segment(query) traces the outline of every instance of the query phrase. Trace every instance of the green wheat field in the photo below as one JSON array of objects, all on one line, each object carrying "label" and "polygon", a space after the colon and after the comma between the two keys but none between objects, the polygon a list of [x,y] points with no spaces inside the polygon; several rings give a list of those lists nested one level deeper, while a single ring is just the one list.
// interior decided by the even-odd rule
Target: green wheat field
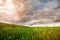
[{"label": "green wheat field", "polygon": [[60,40],[60,27],[47,27],[49,26],[45,27],[33,27],[23,26],[10,24],[0,23],[0,40]]}]

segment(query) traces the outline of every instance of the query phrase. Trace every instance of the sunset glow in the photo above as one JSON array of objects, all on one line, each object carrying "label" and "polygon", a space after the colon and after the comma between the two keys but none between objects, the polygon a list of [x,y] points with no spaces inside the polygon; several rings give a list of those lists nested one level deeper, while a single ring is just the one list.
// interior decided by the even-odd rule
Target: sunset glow
[{"label": "sunset glow", "polygon": [[[20,20],[21,15],[19,18],[19,14],[24,14],[21,12],[24,12],[24,6],[23,2],[22,2],[18,4],[13,2],[15,1],[12,0],[0,0],[0,20],[8,21],[9,19],[9,21],[13,20],[18,21],[16,20]],[[17,0],[17,2],[18,2],[18,1]]]}]

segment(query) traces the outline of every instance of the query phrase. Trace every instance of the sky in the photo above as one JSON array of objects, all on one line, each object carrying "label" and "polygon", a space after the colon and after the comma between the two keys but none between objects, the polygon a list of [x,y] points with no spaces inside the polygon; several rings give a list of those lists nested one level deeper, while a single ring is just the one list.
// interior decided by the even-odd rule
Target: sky
[{"label": "sky", "polygon": [[39,11],[43,10],[44,12],[44,10],[47,11],[58,9],[60,8],[60,0],[26,0],[28,1],[28,5],[29,7],[28,8],[30,13],[30,10],[32,14],[37,13],[35,12]]},{"label": "sky", "polygon": [[[31,18],[31,14],[33,16],[35,13],[38,14],[37,12],[39,11],[40,13],[41,9],[45,14],[45,11],[50,11],[55,10],[60,8],[60,0],[26,0],[25,3],[28,4],[26,7],[28,6],[28,8],[26,8],[30,11],[28,11],[29,15],[28,16],[30,15]],[[10,11],[7,12],[6,10],[7,14],[12,15],[14,14],[12,13],[16,14],[13,12],[15,12],[14,5],[13,7],[12,0],[9,0],[8,2],[7,0],[6,7],[7,5],[6,9],[7,7]],[[1,10],[3,9],[1,8],[0,8]],[[14,11],[11,10],[13,9]],[[5,11],[5,10],[4,9],[4,11]],[[13,17],[14,19],[14,16]],[[33,19],[34,18],[32,18],[32,19]]]},{"label": "sky", "polygon": [[[35,5],[36,7],[34,8],[39,9],[50,8],[51,9],[57,8],[59,5],[59,0],[36,0]],[[41,8],[39,8],[39,7],[40,7]]]},{"label": "sky", "polygon": [[[56,20],[60,19],[60,17],[57,16],[60,15],[60,10],[59,9],[60,9],[60,0],[27,0],[28,1],[29,8],[28,9],[29,9],[28,15],[27,15],[28,16],[27,19],[29,19],[31,20],[34,21],[34,20],[38,20],[41,17],[41,15],[44,16],[45,19],[49,19],[52,18],[51,16],[53,16],[53,19],[50,20],[54,21],[56,17]],[[29,22],[27,21],[28,23],[27,24],[30,23],[30,22],[33,23],[33,22],[31,22],[31,21]],[[48,16],[45,18],[45,16]],[[40,16],[39,14],[41,14]],[[42,20],[43,22],[44,20]],[[52,14],[52,15],[49,14]],[[43,16],[42,19],[43,19]],[[48,20],[48,21],[50,21]],[[52,13],[53,13],[53,14]],[[38,15],[38,16],[37,16]],[[56,15],[56,16],[55,15]],[[41,19],[40,19],[41,20]],[[38,22],[39,22],[39,21]]]}]

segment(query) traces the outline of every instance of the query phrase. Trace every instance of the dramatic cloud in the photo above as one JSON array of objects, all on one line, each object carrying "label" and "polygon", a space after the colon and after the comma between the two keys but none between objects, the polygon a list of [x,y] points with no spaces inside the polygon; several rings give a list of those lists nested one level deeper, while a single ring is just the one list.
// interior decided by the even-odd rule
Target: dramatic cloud
[{"label": "dramatic cloud", "polygon": [[28,10],[30,10],[30,12],[34,14],[35,13],[40,10],[46,10],[44,11],[48,10],[46,11],[58,8],[59,4],[58,0],[27,0],[28,4]]},{"label": "dramatic cloud", "polygon": [[[12,20],[17,23],[23,23],[24,25],[25,23],[27,24],[30,23],[30,24],[34,24],[35,23],[36,24],[36,23],[42,23],[43,22],[43,23],[47,23],[47,22],[50,23],[50,22],[54,22],[55,20],[60,20],[60,0],[22,0],[22,2],[20,0],[14,0],[14,1],[13,0],[8,0],[6,1],[7,2],[5,6],[3,6],[3,7],[1,6],[1,0],[0,0],[0,15],[2,17],[3,16],[3,18],[2,18],[4,20],[5,19],[5,20],[10,20],[11,19],[12,22]],[[15,4],[12,3],[15,2]],[[5,7],[5,8],[3,8],[3,7]],[[7,10],[5,10],[6,8]],[[26,11],[25,9],[27,9]],[[22,20],[20,20],[22,18]],[[2,1],[4,3],[4,2]],[[15,4],[17,4],[15,5]],[[2,10],[2,9],[4,9]],[[19,11],[17,12],[17,11]],[[6,15],[6,14],[8,14]],[[9,16],[9,15],[11,15]],[[8,19],[8,18],[10,18]],[[44,21],[44,20],[46,20]],[[19,21],[17,22],[17,21]],[[35,22],[37,22],[35,23]],[[12,1],[13,1],[13,2]],[[20,6],[21,5],[21,6]],[[5,6],[6,6],[6,7]],[[1,18],[0,18],[1,19]],[[15,20],[15,21],[14,21]]]},{"label": "dramatic cloud", "polygon": [[[60,0],[27,0],[29,1],[28,4],[29,4],[29,8],[27,9],[29,9],[28,14],[26,18],[26,19],[30,21],[32,20],[35,21],[33,20],[38,20],[39,22],[43,22],[44,24],[44,20],[47,19],[47,21],[49,23],[50,22],[54,22],[55,20],[59,20],[60,18],[60,16],[57,15],[60,15]],[[48,21],[48,20],[52,20],[50,21]],[[29,21],[25,21],[27,22]],[[40,21],[41,20],[43,21]],[[32,23],[33,23],[33,22],[32,21]],[[46,23],[46,22],[45,21],[45,23]],[[27,23],[27,24],[28,24],[29,23]]]}]

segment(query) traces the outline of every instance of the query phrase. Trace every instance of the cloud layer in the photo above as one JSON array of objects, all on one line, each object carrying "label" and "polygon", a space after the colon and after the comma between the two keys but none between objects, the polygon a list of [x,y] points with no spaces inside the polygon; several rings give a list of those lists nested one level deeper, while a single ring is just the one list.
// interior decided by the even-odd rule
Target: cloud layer
[{"label": "cloud layer", "polygon": [[[55,22],[56,20],[60,20],[59,14],[60,15],[60,0],[27,0],[28,3],[28,12],[27,12],[27,17],[25,18],[25,20],[29,20],[29,21],[25,21],[28,22],[27,24],[29,23],[29,21],[33,20],[34,21],[34,20],[40,20],[39,22],[41,23],[42,22],[44,23],[44,20],[47,20],[45,23],[47,22],[50,23],[50,22]],[[48,20],[50,20],[49,22]],[[42,20],[42,21],[41,20]],[[33,23],[33,22],[32,23]]]},{"label": "cloud layer", "polygon": [[[36,24],[36,23],[51,23],[51,22],[55,22],[57,20],[57,21],[60,20],[60,0],[26,0],[23,3],[26,3],[27,5],[26,4],[24,9],[23,14],[21,13],[19,14],[19,15],[17,15],[17,13],[15,15],[17,15],[18,16],[18,18],[20,21],[17,20],[17,18],[14,18],[14,16],[13,16],[14,20],[17,20],[18,22],[14,21],[14,24],[15,22],[17,23],[29,24],[30,23],[30,24]],[[19,4],[18,6],[16,6],[19,10],[22,10],[20,8],[23,8],[21,6],[19,6],[20,4],[19,3],[21,3],[21,2],[18,3],[18,1],[20,1],[20,0],[17,0],[18,5]],[[10,5],[9,4],[7,5],[9,10],[10,9],[12,11],[12,7],[10,7],[10,5],[13,5],[10,3]],[[20,20],[21,15],[20,14],[24,15],[25,17],[23,18],[23,20]],[[25,13],[25,8],[27,8],[27,13]],[[11,14],[11,12],[8,13],[6,10],[7,14]],[[2,8],[0,8],[1,10]],[[18,10],[16,9],[16,11]],[[13,11],[14,13],[15,11]],[[5,18],[6,16],[4,16]],[[8,2],[9,3],[10,1]],[[1,14],[4,15],[4,14]],[[10,16],[7,19],[8,19]],[[27,14],[25,15],[25,14]],[[8,5],[9,5],[9,6]],[[15,6],[14,6],[15,7]],[[9,8],[10,7],[10,8]],[[15,10],[15,9],[14,9]],[[12,13],[13,14],[13,13]],[[16,17],[16,16],[15,16]],[[12,17],[11,17],[12,18]],[[44,21],[45,20],[45,21]]]}]

